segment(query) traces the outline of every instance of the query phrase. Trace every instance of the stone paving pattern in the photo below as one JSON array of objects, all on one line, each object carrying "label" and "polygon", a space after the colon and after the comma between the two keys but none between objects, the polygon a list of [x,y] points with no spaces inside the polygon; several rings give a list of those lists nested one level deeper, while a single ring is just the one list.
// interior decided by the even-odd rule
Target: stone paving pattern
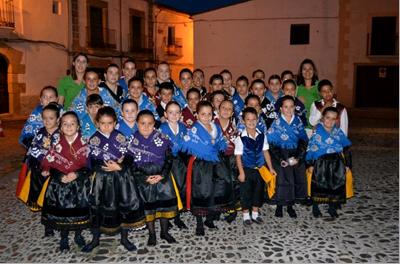
[{"label": "stone paving pattern", "polygon": [[[71,250],[67,253],[61,253],[58,248],[59,236],[51,238],[43,238],[43,227],[40,223],[40,214],[31,212],[14,197],[18,171],[2,174],[0,184],[0,262],[154,262],[158,263],[173,262],[251,263],[290,262],[302,263],[339,262],[345,263],[356,262],[399,262],[399,199],[398,129],[389,128],[375,129],[362,128],[357,130],[353,129],[350,138],[353,143],[353,169],[355,181],[355,197],[347,202],[339,212],[340,218],[331,221],[325,209],[321,211],[325,217],[315,220],[311,214],[311,207],[296,206],[298,218],[294,220],[285,215],[280,219],[273,216],[274,208],[265,204],[262,208],[263,225],[253,225],[249,228],[243,227],[241,215],[231,224],[221,221],[215,222],[219,229],[215,231],[206,229],[206,237],[194,237],[195,220],[187,213],[181,218],[188,224],[189,230],[180,232],[175,226],[170,232],[180,243],[171,245],[159,239],[156,247],[147,247],[147,230],[141,231],[129,235],[139,249],[134,252],[127,252],[119,243],[119,236],[111,237],[102,237],[100,246],[89,254],[81,253],[73,241],[72,233],[70,237]],[[91,238],[89,231],[85,231],[84,236],[88,242]]]}]

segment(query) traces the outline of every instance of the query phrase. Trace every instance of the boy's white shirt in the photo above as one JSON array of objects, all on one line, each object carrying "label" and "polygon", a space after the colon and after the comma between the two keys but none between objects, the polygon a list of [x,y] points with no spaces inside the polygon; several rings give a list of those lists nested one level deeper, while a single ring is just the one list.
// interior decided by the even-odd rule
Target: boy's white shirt
[{"label": "boy's white shirt", "polygon": [[[236,137],[234,144],[235,146],[234,155],[243,155],[243,143],[241,139],[241,137],[245,137],[246,136],[254,140],[255,140],[260,133],[260,132],[257,128],[256,130],[255,137],[253,137],[247,133],[247,129],[244,129],[240,134],[240,136]],[[269,148],[268,140],[266,135],[264,135],[263,151],[268,150]]]},{"label": "boy's white shirt", "polygon": [[[316,126],[320,121],[322,117],[322,113],[318,110],[315,104],[315,102],[313,102],[311,106],[310,111],[309,121],[312,126]],[[346,136],[348,135],[348,116],[346,108],[344,108],[340,116],[340,127]],[[333,99],[333,104],[331,105],[335,108],[338,102],[336,99]],[[322,106],[323,105],[325,104],[323,99],[321,99]]]}]

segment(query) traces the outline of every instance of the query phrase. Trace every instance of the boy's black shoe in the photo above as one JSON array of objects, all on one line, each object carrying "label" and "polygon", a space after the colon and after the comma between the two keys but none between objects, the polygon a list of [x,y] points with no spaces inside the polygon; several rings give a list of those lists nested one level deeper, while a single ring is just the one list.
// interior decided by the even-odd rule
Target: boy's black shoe
[{"label": "boy's black shoe", "polygon": [[250,219],[246,219],[248,220],[244,220],[243,223],[244,226],[247,227],[251,226],[252,222]]},{"label": "boy's black shoe", "polygon": [[156,235],[154,234],[150,234],[148,240],[147,245],[150,246],[155,246],[156,244]]},{"label": "boy's black shoe", "polygon": [[160,238],[166,240],[169,244],[173,243],[177,243],[178,242],[174,239],[173,235],[172,237],[169,233],[161,233],[160,236]]},{"label": "boy's black shoe", "polygon": [[288,206],[287,209],[287,211],[290,217],[293,218],[297,218],[297,215],[295,211],[292,206]]},{"label": "boy's black shoe", "polygon": [[217,226],[215,226],[213,221],[209,221],[207,220],[205,221],[204,222],[204,226],[205,224],[208,228],[213,229],[218,229]]},{"label": "boy's black shoe", "polygon": [[282,206],[277,206],[275,212],[275,217],[283,217],[283,211]]},{"label": "boy's black shoe", "polygon": [[204,227],[198,227],[200,226],[196,227],[196,230],[195,235],[198,236],[204,236],[205,234]]},{"label": "boy's black shoe", "polygon": [[263,221],[261,217],[259,216],[254,219],[252,219],[252,221],[258,224],[263,224]]}]

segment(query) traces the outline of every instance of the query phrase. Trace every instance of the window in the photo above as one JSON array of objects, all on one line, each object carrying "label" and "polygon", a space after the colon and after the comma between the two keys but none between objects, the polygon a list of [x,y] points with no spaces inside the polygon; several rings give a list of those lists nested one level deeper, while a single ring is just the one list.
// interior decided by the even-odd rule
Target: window
[{"label": "window", "polygon": [[130,49],[133,51],[141,49],[145,47],[145,13],[141,11],[137,10],[130,9],[130,28],[131,32],[130,37]]},{"label": "window", "polygon": [[372,17],[371,35],[369,43],[370,47],[369,51],[369,55],[396,55],[397,51],[397,36],[396,29],[397,19],[394,15],[390,17]]},{"label": "window", "polygon": [[290,30],[290,45],[298,45],[309,44],[309,37],[310,25],[308,24],[292,24]]},{"label": "window", "polygon": [[61,1],[59,0],[53,0],[52,7],[52,13],[57,15],[61,15]]},{"label": "window", "polygon": [[87,0],[87,26],[86,33],[88,46],[92,48],[97,48],[116,49],[116,30],[109,29],[107,26],[108,24],[108,3],[104,1],[98,0]]},{"label": "window", "polygon": [[167,45],[167,46],[171,46],[175,45],[175,27],[171,26],[168,27]]}]

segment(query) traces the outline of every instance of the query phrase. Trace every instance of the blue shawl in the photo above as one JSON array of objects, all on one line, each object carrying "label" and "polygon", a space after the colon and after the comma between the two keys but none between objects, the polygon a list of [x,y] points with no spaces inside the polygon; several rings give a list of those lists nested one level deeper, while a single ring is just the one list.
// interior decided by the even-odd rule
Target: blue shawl
[{"label": "blue shawl", "polygon": [[293,149],[297,148],[299,140],[308,141],[308,138],[306,133],[302,122],[299,117],[295,115],[293,120],[290,125],[285,120],[282,115],[273,122],[271,126],[268,130],[267,137],[269,143],[277,146],[284,149]]},{"label": "blue shawl", "polygon": [[[265,93],[265,97],[273,104],[275,104],[277,100],[272,94],[273,93],[269,90],[268,89]],[[279,93],[278,99],[284,95],[282,90],[280,90]]]},{"label": "blue shawl", "polygon": [[134,133],[138,130],[137,123],[134,124],[133,128],[129,127],[129,125],[123,119],[119,121],[115,129],[121,132],[128,140],[129,142],[132,138]]},{"label": "blue shawl", "polygon": [[219,153],[225,151],[227,147],[227,143],[222,133],[221,129],[213,123],[212,124],[217,133],[215,138],[213,139],[208,131],[197,121],[196,121],[191,129],[189,129],[187,134],[184,138],[182,149],[184,151],[186,151],[190,154],[204,160],[218,162],[219,160]]},{"label": "blue shawl", "polygon": [[24,126],[19,137],[19,143],[27,148],[30,146],[26,146],[24,140],[28,138],[32,138],[32,140],[42,126],[43,127],[42,115],[43,107],[42,105],[38,105],[38,106],[34,108],[24,125]]},{"label": "blue shawl", "polygon": [[236,91],[232,97],[232,100],[234,105],[234,109],[235,117],[239,117],[240,116],[243,109],[244,109],[245,105],[244,101]]},{"label": "blue shawl", "polygon": [[81,122],[81,126],[82,138],[87,141],[88,141],[91,136],[95,133],[97,129],[93,121],[88,113],[85,113],[82,117]]},{"label": "blue shawl", "polygon": [[184,136],[187,134],[187,129],[185,125],[181,122],[178,123],[179,131],[177,135],[174,134],[167,121],[161,124],[159,130],[169,138],[173,145],[172,148],[172,154],[177,157],[178,152],[181,150]]},{"label": "blue shawl", "polygon": [[[82,88],[78,95],[75,97],[70,106],[69,110],[71,110],[77,113],[80,120],[82,120],[82,119],[84,115],[87,111],[86,101],[87,97],[87,92],[86,88]],[[99,87],[99,94],[101,97],[105,106],[110,106],[116,111],[118,118],[120,115],[120,107],[119,103],[115,100],[114,99],[105,88]]]},{"label": "blue shawl", "polygon": [[328,130],[327,132],[321,123],[319,123],[316,127],[315,131],[310,139],[307,150],[306,159],[307,161],[312,160],[317,160],[321,156],[326,154],[335,153],[341,153],[343,150],[343,148],[351,145],[351,143],[345,135],[341,129],[335,126],[334,126],[329,134]]}]

